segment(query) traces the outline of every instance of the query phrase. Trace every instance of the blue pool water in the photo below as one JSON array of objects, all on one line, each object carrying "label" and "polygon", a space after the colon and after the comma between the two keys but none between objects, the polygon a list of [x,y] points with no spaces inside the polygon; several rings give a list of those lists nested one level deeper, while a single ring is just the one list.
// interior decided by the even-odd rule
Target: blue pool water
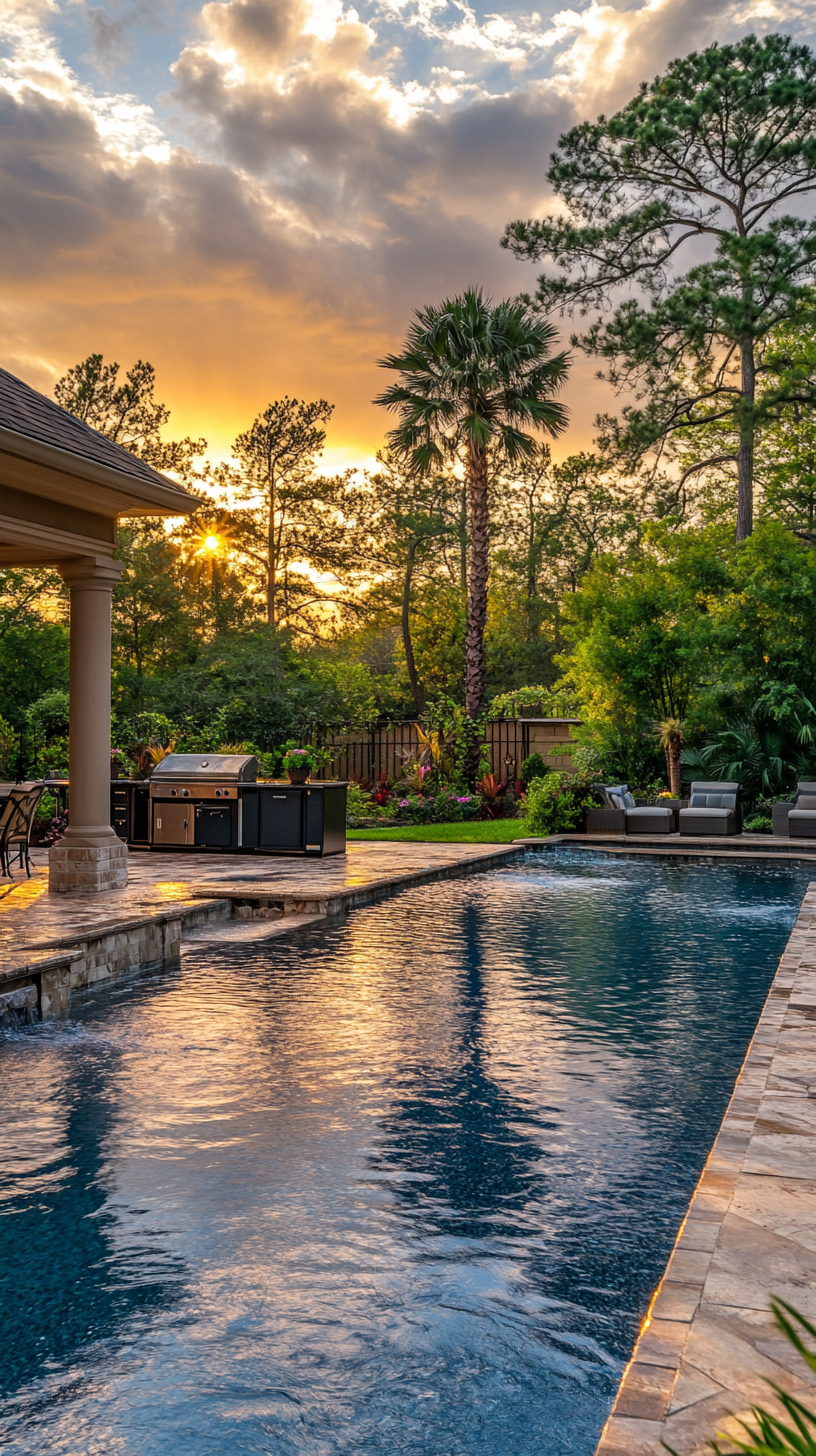
[{"label": "blue pool water", "polygon": [[74,1005],[70,1022],[20,1031],[0,1048],[3,1115],[0,1297],[3,1397],[0,1443],[16,1456],[187,1456],[407,1453],[411,1456],[590,1456],[641,1319],[717,1128],[809,876],[806,869],[623,860],[559,851],[491,874],[419,888],[332,925],[262,945],[186,951],[180,968],[113,986]]}]

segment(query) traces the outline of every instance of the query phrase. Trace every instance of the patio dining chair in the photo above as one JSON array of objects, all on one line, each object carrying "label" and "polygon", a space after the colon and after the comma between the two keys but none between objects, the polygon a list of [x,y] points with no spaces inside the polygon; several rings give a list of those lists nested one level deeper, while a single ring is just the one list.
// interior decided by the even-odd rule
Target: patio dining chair
[{"label": "patio dining chair", "polygon": [[14,853],[18,853],[20,869],[25,867],[27,875],[30,879],[30,840],[32,824],[45,788],[43,783],[29,783],[15,786],[9,793],[0,814],[0,868],[5,876],[11,877],[11,860]]}]

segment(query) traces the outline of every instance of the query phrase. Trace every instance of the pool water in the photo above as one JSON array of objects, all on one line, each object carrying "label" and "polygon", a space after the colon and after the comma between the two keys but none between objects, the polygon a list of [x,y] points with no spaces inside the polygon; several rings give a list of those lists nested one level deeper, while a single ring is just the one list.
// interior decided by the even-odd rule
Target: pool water
[{"label": "pool water", "polygon": [[591,1456],[626,1359],[714,1136],[809,877],[807,868],[627,860],[562,850],[464,880],[425,886],[305,933],[244,947],[190,947],[177,967],[117,984],[73,1003],[71,1021],[22,1030],[3,1043],[0,1298],[3,1398],[0,1442],[8,1452],[69,1456],[408,1453],[412,1456]]}]

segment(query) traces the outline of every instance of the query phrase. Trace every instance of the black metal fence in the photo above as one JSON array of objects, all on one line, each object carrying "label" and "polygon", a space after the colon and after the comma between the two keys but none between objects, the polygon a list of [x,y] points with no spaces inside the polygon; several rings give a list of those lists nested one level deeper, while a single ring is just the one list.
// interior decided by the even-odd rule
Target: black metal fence
[{"label": "black metal fence", "polygon": [[[322,745],[333,753],[332,764],[315,777],[322,779],[378,780],[382,773],[390,779],[398,778],[404,764],[418,759],[421,744],[413,721],[392,725],[379,725],[367,731],[351,731],[322,738]],[[555,761],[553,767],[570,768],[569,759],[562,752],[571,737],[570,729],[577,720],[542,719],[497,719],[486,724],[486,737],[491,749],[491,771],[499,778],[517,778],[522,764],[532,751],[541,752],[544,757]]]}]

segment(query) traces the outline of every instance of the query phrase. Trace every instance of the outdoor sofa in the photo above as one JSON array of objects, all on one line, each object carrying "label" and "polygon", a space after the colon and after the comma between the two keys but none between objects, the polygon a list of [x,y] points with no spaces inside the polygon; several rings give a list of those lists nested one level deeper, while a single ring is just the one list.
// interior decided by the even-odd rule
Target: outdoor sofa
[{"label": "outdoor sofa", "polygon": [[609,786],[597,784],[593,786],[603,797],[605,805],[603,809],[588,810],[586,828],[588,834],[612,833],[621,834],[671,834],[674,829],[674,817],[672,808],[637,806],[627,784]]},{"label": "outdoor sofa", "polygon": [[681,835],[725,836],[740,833],[741,817],[739,799],[739,784],[735,782],[698,782],[691,783],[688,807],[679,812],[679,830]]},{"label": "outdoor sofa", "polygon": [[773,834],[778,837],[816,838],[816,783],[808,782],[799,782],[797,786],[796,799],[790,802],[772,805]]}]

